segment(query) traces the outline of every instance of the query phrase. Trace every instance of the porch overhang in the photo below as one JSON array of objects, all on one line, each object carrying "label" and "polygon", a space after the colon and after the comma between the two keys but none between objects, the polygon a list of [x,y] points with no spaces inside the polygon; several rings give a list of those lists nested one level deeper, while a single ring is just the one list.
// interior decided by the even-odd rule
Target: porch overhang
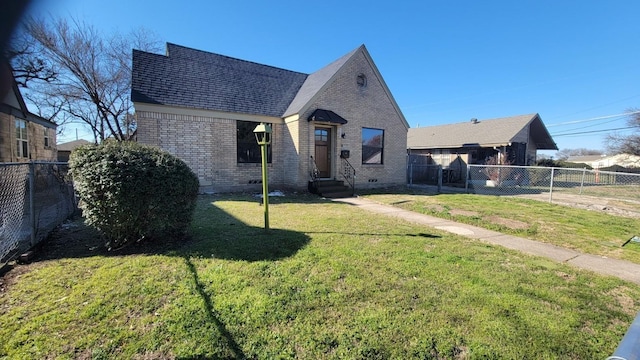
[{"label": "porch overhang", "polygon": [[340,116],[334,112],[329,110],[317,109],[308,117],[308,121],[323,122],[343,125],[347,123],[348,121]]}]

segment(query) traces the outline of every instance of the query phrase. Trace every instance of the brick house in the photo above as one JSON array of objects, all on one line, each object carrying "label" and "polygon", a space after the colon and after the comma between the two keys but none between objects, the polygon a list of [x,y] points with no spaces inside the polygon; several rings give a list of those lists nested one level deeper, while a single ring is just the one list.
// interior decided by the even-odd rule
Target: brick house
[{"label": "brick house", "polygon": [[[57,157],[56,148],[56,124],[41,117],[31,113],[27,109],[25,102],[13,77],[8,77],[12,80],[6,94],[0,94],[1,101],[0,106],[0,162],[54,161]],[[10,71],[6,64],[0,64],[0,71]]]},{"label": "brick house", "polygon": [[311,185],[334,180],[352,182],[354,170],[356,188],[405,184],[407,122],[364,45],[359,47],[312,74],[296,72],[168,43],[165,56],[133,50],[132,97],[135,108],[139,142],[157,146],[183,159],[199,177],[202,190],[221,192],[259,189],[261,178],[260,152],[252,130],[261,122],[270,124],[273,130],[268,159],[269,184],[271,188],[306,189]]}]

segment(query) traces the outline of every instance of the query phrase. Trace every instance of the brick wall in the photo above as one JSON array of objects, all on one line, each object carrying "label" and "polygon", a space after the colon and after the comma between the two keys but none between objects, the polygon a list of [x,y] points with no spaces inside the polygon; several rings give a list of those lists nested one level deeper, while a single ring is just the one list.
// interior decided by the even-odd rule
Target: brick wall
[{"label": "brick wall", "polygon": [[[317,108],[332,110],[347,120],[347,124],[336,127],[334,139],[337,145],[332,156],[333,173],[339,179],[338,171],[340,165],[339,150],[350,150],[350,162],[357,171],[356,188],[406,184],[406,153],[407,127],[395,108],[384,87],[368,58],[363,52],[358,52],[340,71],[332,84],[319,96],[306,113],[301,116],[301,133],[313,134],[314,123],[305,122],[309,115]],[[362,164],[362,127],[384,129],[383,165]],[[308,158],[314,151],[313,138],[306,137],[306,142],[301,141],[300,150],[302,158]],[[362,73],[366,78],[366,86],[358,86],[357,78]],[[346,137],[338,136],[342,130]],[[308,172],[308,163],[304,171]]]},{"label": "brick wall", "polygon": [[18,158],[16,155],[16,133],[15,122],[16,118],[12,115],[0,113],[0,162],[25,162],[33,160],[36,161],[57,161],[56,140],[56,129],[48,129],[49,142],[49,146],[45,147],[44,132],[45,127],[35,123],[27,121],[27,135],[29,158]]},{"label": "brick wall", "polygon": [[13,145],[12,145],[15,141],[15,127],[14,123],[13,116],[4,113],[0,113],[0,162],[14,162],[13,158],[15,157],[13,149]]},{"label": "brick wall", "polygon": [[[159,147],[185,161],[199,178],[202,191],[211,191],[220,192],[250,190],[261,190],[261,164],[249,164],[237,163],[236,135],[237,129],[236,120],[222,117],[179,114],[174,114],[165,112],[137,111],[138,133],[138,142]],[[274,150],[272,162],[268,167],[270,189],[283,185],[283,181],[281,165],[284,157]],[[282,125],[274,124],[272,138],[274,149],[281,146],[282,138]]]}]

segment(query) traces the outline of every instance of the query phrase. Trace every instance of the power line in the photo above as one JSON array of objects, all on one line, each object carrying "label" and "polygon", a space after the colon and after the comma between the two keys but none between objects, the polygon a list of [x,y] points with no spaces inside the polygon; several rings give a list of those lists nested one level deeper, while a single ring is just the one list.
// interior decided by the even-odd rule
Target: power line
[{"label": "power line", "polygon": [[618,100],[601,105],[593,107],[583,110],[575,112],[571,114],[566,115],[566,116],[583,112],[590,111],[595,109],[600,108],[624,101],[632,99],[640,96],[640,95],[635,95],[630,97]]},{"label": "power line", "polygon": [[568,133],[552,134],[553,137],[566,136],[584,134],[592,133],[607,132],[621,130],[631,129],[638,128],[638,126],[629,126],[631,127],[616,128],[612,129],[596,130],[580,132]]},{"label": "power line", "polygon": [[618,117],[626,116],[640,113],[640,111],[634,111],[632,112],[628,112],[620,114],[610,115],[592,118],[580,120],[570,121],[566,122],[547,125],[546,126],[548,127],[573,124],[588,122],[611,118]]}]

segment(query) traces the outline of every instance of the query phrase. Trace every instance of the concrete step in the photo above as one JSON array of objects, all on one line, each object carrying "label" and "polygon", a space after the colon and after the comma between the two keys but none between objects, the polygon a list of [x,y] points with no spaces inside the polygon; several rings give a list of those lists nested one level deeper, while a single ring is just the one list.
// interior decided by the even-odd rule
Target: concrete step
[{"label": "concrete step", "polygon": [[318,188],[337,186],[344,186],[344,181],[334,180],[319,180],[315,183]]},{"label": "concrete step", "polygon": [[339,198],[352,197],[353,193],[350,187],[345,185],[344,181],[336,180],[320,180],[314,183],[313,192],[314,192],[321,196],[328,198]]},{"label": "concrete step", "polygon": [[332,186],[323,186],[318,188],[318,193],[322,194],[327,193],[335,192],[346,191],[350,188],[349,187],[344,185],[334,185]]},{"label": "concrete step", "polygon": [[334,199],[339,198],[349,198],[354,196],[351,190],[349,189],[344,191],[330,192],[323,193],[319,196],[322,196],[326,198],[330,198]]}]

